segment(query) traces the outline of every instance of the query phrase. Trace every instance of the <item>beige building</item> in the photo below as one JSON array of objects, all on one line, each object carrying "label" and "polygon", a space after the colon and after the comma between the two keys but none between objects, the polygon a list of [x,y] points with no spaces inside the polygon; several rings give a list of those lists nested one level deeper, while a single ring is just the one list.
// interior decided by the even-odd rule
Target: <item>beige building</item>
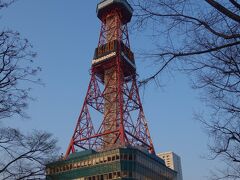
[{"label": "beige building", "polygon": [[177,179],[175,180],[183,180],[182,169],[181,164],[181,160],[180,156],[179,156],[173,152],[165,152],[157,154],[157,155],[165,161],[166,166],[176,171],[177,173]]}]

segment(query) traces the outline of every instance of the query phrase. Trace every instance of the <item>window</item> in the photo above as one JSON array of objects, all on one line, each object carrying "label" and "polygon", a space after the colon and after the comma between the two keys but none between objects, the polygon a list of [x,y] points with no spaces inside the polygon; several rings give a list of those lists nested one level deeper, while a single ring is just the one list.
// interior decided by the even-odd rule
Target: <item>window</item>
[{"label": "window", "polygon": [[115,156],[112,156],[112,161],[115,161]]},{"label": "window", "polygon": [[96,158],[96,164],[99,164],[99,158]]},{"label": "window", "polygon": [[104,163],[108,161],[108,156],[107,158],[105,155],[103,159]]},{"label": "window", "polygon": [[100,163],[103,163],[103,157],[100,157]]},{"label": "window", "polygon": [[112,173],[109,173],[109,179],[112,179],[113,178]]},{"label": "window", "polygon": [[128,176],[128,172],[127,171],[123,171],[122,173],[122,177],[127,177]]},{"label": "window", "polygon": [[129,154],[129,160],[133,160],[132,154]]},{"label": "window", "polygon": [[120,158],[119,154],[116,155],[116,160],[119,160]]}]

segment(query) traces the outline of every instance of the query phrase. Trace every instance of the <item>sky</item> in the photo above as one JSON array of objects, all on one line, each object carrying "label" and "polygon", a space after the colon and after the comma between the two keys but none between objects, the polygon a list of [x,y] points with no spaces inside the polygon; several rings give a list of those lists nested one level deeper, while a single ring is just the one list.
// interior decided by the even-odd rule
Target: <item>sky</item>
[{"label": "sky", "polygon": [[[39,75],[45,85],[41,86],[33,85],[33,89],[31,94],[35,100],[31,102],[27,111],[30,119],[22,119],[15,117],[10,120],[4,120],[3,125],[21,129],[25,132],[30,133],[33,129],[49,131],[58,139],[61,152],[65,153],[77,121],[90,78],[89,71],[94,51],[97,45],[100,29],[100,22],[96,15],[96,5],[98,0],[85,1],[81,0],[20,0],[8,8],[0,11],[0,28],[16,30],[21,33],[22,37],[26,37],[32,44],[38,55],[35,60],[35,64],[42,67],[43,71]],[[193,117],[194,112],[204,110],[204,105],[200,100],[199,93],[191,89],[191,84],[185,75],[178,72],[174,72],[169,76],[160,77],[160,87],[153,84],[149,85],[144,89],[140,89],[144,109],[153,142],[157,152],[172,151],[181,157],[184,180],[204,180],[209,173],[210,169],[216,168],[216,162],[206,160],[208,139],[201,126]],[[131,29],[130,34],[130,40],[132,49],[136,54],[137,71],[141,79],[152,73],[154,68],[150,65],[151,61],[147,59],[138,58],[141,51],[153,47],[151,40],[147,40],[151,32],[137,32]]]}]

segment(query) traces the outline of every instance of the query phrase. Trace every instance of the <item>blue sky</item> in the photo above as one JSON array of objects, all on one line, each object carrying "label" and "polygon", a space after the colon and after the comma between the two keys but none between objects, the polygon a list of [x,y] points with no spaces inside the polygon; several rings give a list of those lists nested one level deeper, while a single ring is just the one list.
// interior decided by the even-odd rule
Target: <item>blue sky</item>
[{"label": "blue sky", "polygon": [[[86,1],[74,0],[20,0],[7,9],[1,11],[0,28],[18,30],[22,36],[29,39],[38,55],[36,59],[36,64],[42,67],[43,71],[39,74],[46,86],[33,86],[32,96],[37,99],[31,103],[27,111],[31,119],[23,119],[15,118],[2,122],[6,126],[13,126],[29,132],[33,129],[39,129],[51,132],[59,141],[61,152],[65,153],[68,144],[76,124],[76,120],[79,114],[87,88],[90,76],[89,71],[94,51],[97,44],[100,28],[100,22],[96,16],[95,11],[97,0]],[[198,93],[192,90],[189,82],[185,75],[175,72],[168,76],[164,76],[160,78],[160,82],[163,87],[158,87],[153,84],[148,86],[145,90],[141,90],[143,106],[149,125],[151,135],[157,152],[168,151],[173,151],[180,155],[182,159],[182,163],[184,180],[201,180],[205,179],[210,169],[215,167],[216,163],[202,158],[207,152],[207,143],[208,139],[201,128],[201,125],[193,119],[193,112],[204,109],[204,104],[200,102]],[[144,49],[150,49],[152,46],[151,42],[146,39],[151,32],[140,32],[131,31],[130,36],[131,46],[134,51],[139,53]],[[150,60],[144,60],[136,58],[139,77],[143,78],[152,73],[153,69]]]}]

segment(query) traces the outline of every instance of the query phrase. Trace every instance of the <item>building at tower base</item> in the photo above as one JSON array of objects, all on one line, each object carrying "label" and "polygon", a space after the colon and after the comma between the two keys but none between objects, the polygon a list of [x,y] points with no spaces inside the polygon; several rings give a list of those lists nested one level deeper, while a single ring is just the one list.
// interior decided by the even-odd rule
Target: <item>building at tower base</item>
[{"label": "building at tower base", "polygon": [[130,180],[175,180],[177,173],[171,169],[166,166],[164,161],[160,158],[155,155],[150,154],[146,151],[131,147],[125,147],[99,152],[92,150],[88,150],[74,153],[70,155],[67,159],[60,160],[56,162],[51,163],[46,166],[46,179],[49,180],[109,180],[113,179]]}]

